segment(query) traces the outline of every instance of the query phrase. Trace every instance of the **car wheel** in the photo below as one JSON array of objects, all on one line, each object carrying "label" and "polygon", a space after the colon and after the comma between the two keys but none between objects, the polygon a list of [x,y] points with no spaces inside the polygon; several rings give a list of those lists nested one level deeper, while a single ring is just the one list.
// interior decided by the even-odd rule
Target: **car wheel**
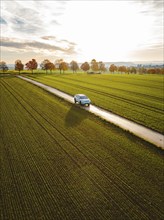
[{"label": "car wheel", "polygon": [[74,103],[76,103],[76,99],[74,99]]}]

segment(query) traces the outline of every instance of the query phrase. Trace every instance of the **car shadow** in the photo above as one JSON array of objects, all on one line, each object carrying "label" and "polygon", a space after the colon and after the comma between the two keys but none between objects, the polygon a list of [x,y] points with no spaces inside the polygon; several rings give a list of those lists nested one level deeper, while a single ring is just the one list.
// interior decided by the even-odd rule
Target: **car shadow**
[{"label": "car shadow", "polygon": [[70,106],[70,109],[67,114],[65,118],[65,126],[67,127],[71,127],[79,125],[80,123],[88,117],[88,113],[82,109],[83,107],[81,108],[79,105],[75,104],[74,106],[73,104],[71,108]]}]

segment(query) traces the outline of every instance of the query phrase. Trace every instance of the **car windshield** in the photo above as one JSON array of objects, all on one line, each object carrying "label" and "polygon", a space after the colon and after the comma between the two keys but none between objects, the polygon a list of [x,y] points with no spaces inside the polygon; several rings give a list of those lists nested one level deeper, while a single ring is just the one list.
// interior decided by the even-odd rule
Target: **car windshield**
[{"label": "car windshield", "polygon": [[88,97],[86,96],[80,96],[80,99],[88,99]]}]

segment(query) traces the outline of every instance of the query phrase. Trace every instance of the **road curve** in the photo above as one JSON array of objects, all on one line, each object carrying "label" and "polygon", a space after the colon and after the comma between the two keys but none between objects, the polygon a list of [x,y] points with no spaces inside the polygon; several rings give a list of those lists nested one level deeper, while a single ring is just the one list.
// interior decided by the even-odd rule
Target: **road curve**
[{"label": "road curve", "polygon": [[[143,139],[153,144],[162,149],[164,149],[164,135],[138,124],[122,117],[115,114],[109,112],[101,108],[97,107],[93,105],[88,106],[90,107],[81,107],[88,111],[104,119],[109,122],[114,124],[120,127],[125,130],[126,130]],[[27,81],[37,86],[42,88],[47,91],[60,97],[72,103],[74,103],[74,101],[73,97],[67,94],[56,89],[36,81],[22,76],[16,76],[19,78]]]}]

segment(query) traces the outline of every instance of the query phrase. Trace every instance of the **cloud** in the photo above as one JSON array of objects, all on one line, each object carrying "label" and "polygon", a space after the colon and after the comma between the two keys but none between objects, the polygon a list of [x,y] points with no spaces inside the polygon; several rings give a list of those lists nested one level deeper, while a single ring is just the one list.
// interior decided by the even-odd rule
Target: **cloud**
[{"label": "cloud", "polygon": [[[3,18],[6,22],[8,26],[8,30],[16,35],[22,33],[26,34],[29,33],[29,34],[33,33],[33,34],[38,32],[41,31],[41,28],[39,24],[41,23],[41,19],[37,15],[37,11],[31,8],[26,8],[25,5],[22,9],[21,6],[18,2],[14,1],[11,4],[11,6],[8,6],[7,2],[3,3],[2,8],[2,12]],[[2,35],[4,36],[5,32],[2,31]],[[6,9],[7,6],[7,11]]]},{"label": "cloud", "polygon": [[145,14],[158,15],[156,16],[161,15],[163,15],[164,4],[163,0],[139,0],[134,2],[136,5],[137,3],[141,4],[142,8],[141,6],[141,13]]},{"label": "cloud", "polygon": [[7,23],[1,16],[0,19],[0,24],[7,24]]},{"label": "cloud", "polygon": [[[163,38],[162,25],[162,0],[149,0],[99,1],[73,1],[41,0],[37,1],[31,0],[3,0],[1,4],[2,6],[0,23],[1,27],[2,44],[4,55],[10,52],[13,54],[18,52],[26,57],[26,53],[33,53],[36,57],[46,56],[72,59],[83,59],[97,57],[102,60],[115,59],[124,59],[130,52],[136,49],[142,50],[145,46],[147,53],[152,43],[161,43]],[[148,41],[150,45],[146,45]],[[146,60],[146,52],[145,57]]]},{"label": "cloud", "polygon": [[14,18],[12,22],[12,30],[16,32],[18,34],[22,33],[23,35],[23,33],[26,34],[36,34],[42,31],[42,29],[39,25],[30,23],[22,20],[18,18]]},{"label": "cloud", "polygon": [[58,43],[69,46],[69,45],[72,46],[70,45],[75,46],[77,45],[77,44],[73,42],[71,42],[65,39],[57,39],[57,37],[55,36],[42,36],[41,39],[49,41],[56,41],[54,42]]},{"label": "cloud", "polygon": [[[21,34],[24,35],[29,33],[30,34],[40,35],[41,34],[48,31],[50,27],[54,27],[60,25],[59,17],[63,14],[64,10],[63,4],[58,1],[18,1],[15,0],[11,1],[2,1],[2,6],[1,13],[3,16],[3,20],[1,17],[1,23],[5,23],[5,21],[8,25],[8,29],[10,29],[10,33],[13,32],[17,35]],[[62,8],[58,9],[57,8],[62,6]],[[2,32],[4,36],[4,32],[2,31]]]},{"label": "cloud", "polygon": [[155,8],[162,8],[164,5],[164,4],[163,0],[137,0],[140,2],[144,4],[146,4],[150,5],[150,4]]},{"label": "cloud", "polygon": [[[35,51],[37,49],[39,51],[46,51],[46,50],[50,52],[60,52],[70,54],[76,54],[74,44],[70,42],[70,44],[67,40],[67,47],[60,46],[60,47],[55,45],[43,43],[38,41],[24,41],[15,39],[7,38],[3,38],[2,36],[1,41],[1,45],[2,47],[13,48],[18,49],[16,50]],[[44,38],[43,36],[42,38]]]},{"label": "cloud", "polygon": [[135,59],[136,60],[150,61],[154,61],[158,60],[163,62],[164,58],[163,49],[163,45],[159,43],[151,44],[147,43],[149,44],[145,45],[144,44],[144,48],[142,47],[139,48],[134,51],[131,52],[131,58]]},{"label": "cloud", "polygon": [[70,45],[74,45],[72,46],[78,45],[76,43],[68,41],[69,40],[62,39],[64,40],[60,40],[60,42],[66,43]]},{"label": "cloud", "polygon": [[41,39],[46,40],[53,40],[57,38],[54,36],[42,36]]},{"label": "cloud", "polygon": [[157,43],[155,44],[148,45],[148,49],[152,50],[156,50],[157,49],[162,51],[163,49],[163,45],[158,43],[157,45]]}]

